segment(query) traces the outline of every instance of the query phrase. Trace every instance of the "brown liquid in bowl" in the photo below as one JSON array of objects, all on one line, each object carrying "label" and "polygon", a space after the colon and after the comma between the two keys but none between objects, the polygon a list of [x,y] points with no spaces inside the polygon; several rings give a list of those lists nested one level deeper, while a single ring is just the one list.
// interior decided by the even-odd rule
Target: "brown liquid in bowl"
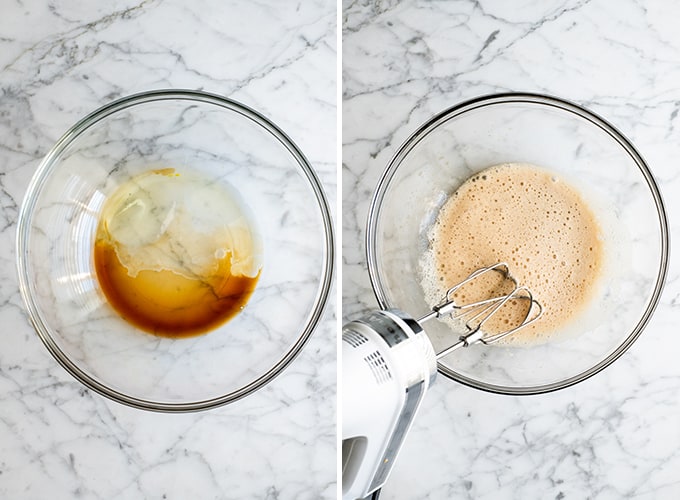
[{"label": "brown liquid in bowl", "polygon": [[94,261],[99,283],[111,306],[127,321],[141,329],[158,335],[170,337],[187,337],[207,332],[226,322],[240,312],[248,301],[257,284],[259,275],[253,278],[230,275],[230,254],[220,260],[217,272],[211,276],[188,278],[169,270],[142,270],[134,277],[130,276],[126,267],[122,265],[113,246],[109,242],[98,241],[95,245]]},{"label": "brown liquid in bowl", "polygon": [[142,173],[119,186],[107,200],[102,209],[94,247],[94,263],[100,287],[108,302],[121,317],[138,328],[160,336],[173,337],[187,337],[207,332],[223,324],[243,310],[258,282],[262,265],[262,244],[246,206],[236,192],[226,186],[192,173],[177,173],[171,168]]}]

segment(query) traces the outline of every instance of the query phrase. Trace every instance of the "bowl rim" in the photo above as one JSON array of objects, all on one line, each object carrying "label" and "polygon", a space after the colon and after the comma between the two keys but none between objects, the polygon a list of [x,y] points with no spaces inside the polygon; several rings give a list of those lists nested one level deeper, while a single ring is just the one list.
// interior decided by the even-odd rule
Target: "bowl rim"
[{"label": "bowl rim", "polygon": [[[81,383],[90,389],[114,401],[139,409],[161,412],[191,412],[210,409],[234,402],[259,390],[279,375],[300,353],[319,323],[329,299],[333,281],[335,256],[334,235],[331,212],[322,184],[313,167],[299,148],[285,132],[262,114],[250,107],[230,98],[202,90],[180,89],[158,89],[136,93],[111,101],[85,116],[68,129],[43,158],[28,185],[18,214],[15,244],[19,289],[31,323],[43,343],[59,364]],[[234,391],[211,398],[184,402],[174,402],[146,399],[124,393],[113,388],[83,370],[62,351],[54,340],[35,300],[29,275],[31,271],[27,261],[33,212],[38,196],[64,150],[87,129],[114,113],[141,104],[167,100],[191,101],[214,105],[236,113],[253,122],[267,132],[285,148],[295,161],[314,193],[324,228],[322,272],[312,308],[297,339],[288,350],[268,371]]]},{"label": "bowl rim", "polygon": [[657,306],[665,284],[669,263],[669,240],[668,219],[660,191],[648,165],[632,143],[626,136],[604,118],[576,103],[551,95],[527,92],[505,92],[483,95],[463,101],[440,112],[421,125],[401,145],[388,163],[379,180],[369,207],[365,241],[369,278],[380,309],[391,309],[398,306],[391,303],[384,290],[379,270],[376,248],[377,240],[377,229],[381,205],[390,183],[401,163],[416,145],[437,127],[451,119],[480,108],[502,104],[517,103],[546,106],[570,113],[593,124],[609,135],[631,158],[639,169],[647,184],[656,206],[660,232],[660,263],[654,287],[642,315],[630,333],[616,349],[598,363],[580,373],[556,382],[544,384],[517,387],[486,383],[458,373],[438,361],[438,371],[446,377],[468,386],[492,393],[515,395],[531,395],[551,392],[571,386],[591,377],[611,364],[627,351],[644,330]]}]

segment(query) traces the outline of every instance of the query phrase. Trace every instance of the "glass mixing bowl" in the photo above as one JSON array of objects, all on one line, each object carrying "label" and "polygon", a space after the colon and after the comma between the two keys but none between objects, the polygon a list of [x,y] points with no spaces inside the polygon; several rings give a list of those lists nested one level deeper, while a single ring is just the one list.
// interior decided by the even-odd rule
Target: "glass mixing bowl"
[{"label": "glass mixing bowl", "polygon": [[[329,208],[317,176],[299,149],[279,128],[255,111],[232,100],[202,92],[162,90],[143,93],[120,99],[90,114],[67,131],[42,161],[30,184],[19,215],[17,242],[17,260],[20,288],[29,316],[42,341],[59,363],[84,385],[118,402],[145,409],[161,411],[188,411],[205,409],[228,403],[254,392],[280,373],[302,349],[319,320],[331,286],[333,263],[333,235]],[[93,245],[102,207],[116,188],[140,173],[163,168],[187,169],[213,186],[228,183],[248,207],[263,241],[263,267],[255,290],[242,311],[226,323],[205,335],[177,339],[160,337],[141,331],[120,317],[106,301],[94,269]],[[190,214],[197,223],[211,214],[209,204]]]},{"label": "glass mixing bowl", "polygon": [[[621,356],[639,336],[658,303],[668,267],[668,226],[661,195],[648,167],[631,143],[608,122],[579,106],[557,98],[540,95],[511,93],[480,97],[453,107],[430,119],[400,147],[383,174],[371,203],[367,231],[367,256],[371,282],[381,308],[397,308],[419,318],[429,311],[421,284],[421,259],[429,244],[427,235],[443,203],[465,180],[480,170],[502,163],[529,163],[553,171],[575,187],[593,209],[602,227],[607,265],[597,294],[567,332],[544,344],[531,346],[491,345],[477,344],[445,356],[438,361],[439,372],[455,380],[483,390],[509,394],[535,394],[563,388],[592,376]],[[458,335],[443,322],[431,321],[424,326],[437,352],[454,342]]]}]

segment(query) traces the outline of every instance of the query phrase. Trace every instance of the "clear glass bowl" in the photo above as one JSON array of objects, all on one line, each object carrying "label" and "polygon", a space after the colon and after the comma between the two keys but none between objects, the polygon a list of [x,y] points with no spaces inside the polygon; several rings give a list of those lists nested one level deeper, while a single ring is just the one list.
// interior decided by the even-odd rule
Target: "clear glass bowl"
[{"label": "clear glass bowl", "polygon": [[[118,402],[145,409],[161,411],[194,411],[229,403],[256,391],[283,370],[302,349],[320,318],[331,287],[333,264],[333,236],[330,212],[320,182],[303,154],[279,128],[255,111],[232,100],[202,92],[163,90],[143,93],[120,99],[90,114],[67,131],[42,161],[30,184],[19,215],[17,241],[17,260],[20,288],[30,318],[42,341],[59,363],[84,385]],[[242,312],[208,334],[182,339],[162,338],[139,330],[116,314],[102,293],[94,268],[93,245],[102,205],[118,186],[144,171],[165,168],[187,169],[214,183],[228,182],[248,205],[263,239],[264,256],[261,274],[256,288]]]},{"label": "clear glass bowl", "polygon": [[[456,351],[438,361],[439,372],[464,384],[488,391],[510,394],[535,394],[559,389],[586,379],[612,363],[637,339],[658,303],[668,267],[668,224],[660,193],[646,163],[630,142],[608,122],[579,106],[557,98],[540,95],[511,93],[480,97],[453,107],[430,119],[400,147],[383,174],[371,203],[367,232],[368,267],[373,288],[381,308],[398,308],[418,318],[429,311],[420,282],[420,259],[429,244],[427,234],[442,204],[470,175],[496,164],[511,162],[529,163],[551,170],[577,188],[593,208],[603,227],[607,264],[600,292],[571,328],[572,332],[548,343],[529,347],[480,344]],[[437,351],[451,344],[456,335],[444,322],[430,321],[424,326]]]}]

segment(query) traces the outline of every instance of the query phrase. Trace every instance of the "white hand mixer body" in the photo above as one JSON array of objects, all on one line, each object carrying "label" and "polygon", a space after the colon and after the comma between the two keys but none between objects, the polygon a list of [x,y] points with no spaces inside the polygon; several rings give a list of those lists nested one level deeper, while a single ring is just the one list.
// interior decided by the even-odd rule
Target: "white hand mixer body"
[{"label": "white hand mixer body", "polygon": [[[525,287],[520,287],[509,273],[507,264],[501,263],[476,271],[461,283],[448,290],[445,299],[428,314],[417,320],[398,310],[375,311],[344,326],[342,340],[342,490],[343,500],[363,499],[380,489],[386,481],[405,438],[425,395],[435,379],[437,371],[437,359],[459,348],[478,342],[489,344],[497,341],[537,320],[542,313],[542,308]],[[509,291],[465,305],[455,304],[454,297],[461,288],[481,275],[492,271],[500,274],[513,285]],[[420,324],[430,319],[452,316],[461,320],[464,330],[453,345],[437,353]],[[528,301],[525,315],[514,326],[496,334],[484,333],[483,326],[495,313],[512,301]]]},{"label": "white hand mixer body", "polygon": [[342,389],[343,426],[342,431],[342,479],[343,499],[364,498],[384,484],[408,430],[427,390],[434,381],[436,374],[436,357],[431,343],[416,321],[397,311],[376,311],[361,319],[347,324],[343,329],[342,368],[343,372]]}]

